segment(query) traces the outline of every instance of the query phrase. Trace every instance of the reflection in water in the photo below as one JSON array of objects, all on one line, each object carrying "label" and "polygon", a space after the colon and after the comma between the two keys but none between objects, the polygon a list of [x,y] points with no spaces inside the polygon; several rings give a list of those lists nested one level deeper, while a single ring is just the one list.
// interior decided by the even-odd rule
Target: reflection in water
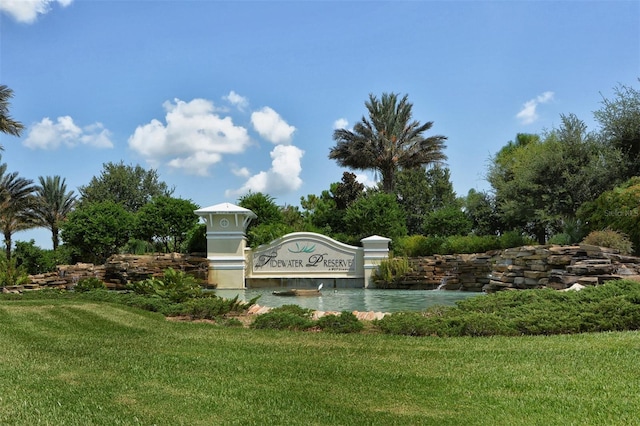
[{"label": "reflection in water", "polygon": [[262,289],[228,290],[215,290],[216,295],[226,298],[232,298],[238,295],[240,300],[247,301],[259,295],[261,296],[257,303],[262,306],[276,307],[284,305],[293,304],[306,308],[322,311],[369,311],[382,312],[421,311],[435,305],[454,305],[456,301],[483,295],[482,293],[451,291],[421,290],[390,290],[368,289],[326,289],[321,292],[321,296],[309,297],[291,297],[275,296],[271,293],[274,289]]}]

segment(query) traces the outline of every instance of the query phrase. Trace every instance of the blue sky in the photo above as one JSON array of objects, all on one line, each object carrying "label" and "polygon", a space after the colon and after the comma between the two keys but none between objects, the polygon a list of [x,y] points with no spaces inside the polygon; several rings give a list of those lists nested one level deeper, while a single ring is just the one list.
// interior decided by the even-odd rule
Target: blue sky
[{"label": "blue sky", "polygon": [[[490,188],[484,178],[489,157],[520,132],[538,133],[558,125],[561,114],[575,113],[593,130],[597,129],[592,113],[619,83],[637,86],[640,75],[640,1],[227,1],[199,0],[3,0],[0,4],[0,82],[14,90],[10,114],[27,127],[20,138],[0,134],[2,161],[25,178],[60,175],[74,191],[100,173],[104,162],[119,162],[157,169],[161,179],[176,188],[174,195],[191,200],[202,207],[223,202],[235,202],[246,190],[261,191],[275,197],[277,204],[298,204],[301,196],[319,193],[341,179],[344,170],[328,159],[335,127],[350,127],[362,117],[369,93],[379,96],[384,92],[407,94],[414,105],[414,119],[435,122],[430,134],[447,135],[447,163],[457,195]],[[48,230],[17,233],[18,240],[34,238],[41,247],[50,246]],[[356,171],[362,181],[371,185],[376,176]]]}]

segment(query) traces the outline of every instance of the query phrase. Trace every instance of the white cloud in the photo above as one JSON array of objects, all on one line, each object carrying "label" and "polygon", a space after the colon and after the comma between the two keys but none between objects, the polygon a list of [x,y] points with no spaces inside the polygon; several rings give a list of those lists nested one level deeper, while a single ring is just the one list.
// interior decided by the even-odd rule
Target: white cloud
[{"label": "white cloud", "polygon": [[110,138],[111,134],[102,124],[98,122],[82,128],[75,124],[71,116],[64,116],[58,117],[55,123],[49,118],[45,117],[39,122],[32,125],[26,138],[23,142],[23,145],[32,149],[57,149],[62,145],[72,148],[79,145],[85,145],[97,148],[112,148],[113,144]]},{"label": "white cloud", "polygon": [[265,107],[260,110],[253,112],[251,116],[251,121],[255,129],[262,137],[275,144],[289,144],[296,129],[295,127],[288,124],[282,119],[278,113],[269,107]]},{"label": "white cloud", "polygon": [[234,168],[231,170],[234,175],[240,177],[244,178],[248,178],[251,174],[248,168],[244,167],[240,167],[242,168]]},{"label": "white cloud", "polygon": [[0,11],[5,12],[19,22],[26,23],[31,23],[35,22],[38,16],[49,12],[51,8],[51,3],[57,3],[63,7],[69,6],[74,0],[2,0],[0,3]]},{"label": "white cloud", "polygon": [[542,94],[524,103],[522,110],[520,110],[516,116],[522,124],[530,124],[536,121],[539,117],[537,113],[537,109],[538,105],[542,104],[547,103],[552,100],[554,96],[554,92],[547,91]]},{"label": "white cloud", "polygon": [[244,152],[251,142],[246,128],[234,125],[231,117],[222,117],[217,114],[212,102],[204,99],[197,99],[187,102],[176,99],[172,102],[168,101],[163,104],[166,112],[166,125],[156,119],[151,120],[148,124],[138,126],[129,139],[130,148],[141,155],[152,164],[166,162],[169,166],[183,170],[190,174],[207,175],[209,166],[220,162],[225,154],[238,154]]},{"label": "white cloud", "polygon": [[364,174],[356,174],[356,181],[364,185],[366,189],[367,188],[370,188],[377,187],[378,183],[378,182],[374,177],[373,179],[370,175]]},{"label": "white cloud", "polygon": [[335,129],[342,129],[347,128],[347,127],[349,123],[347,122],[349,121],[344,118],[340,118],[335,121],[334,120],[333,127]]},{"label": "white cloud", "polygon": [[244,111],[248,106],[248,99],[238,94],[233,91],[229,91],[231,92],[226,96],[222,98],[226,100],[229,102],[241,111]]},{"label": "white cloud", "polygon": [[300,174],[302,169],[300,161],[305,152],[293,145],[276,145],[270,155],[272,159],[271,168],[267,171],[262,171],[248,178],[245,184],[239,190],[229,190],[224,194],[228,197],[239,196],[251,192],[260,192],[267,193],[271,195],[282,195],[299,189],[302,184],[302,180]]}]

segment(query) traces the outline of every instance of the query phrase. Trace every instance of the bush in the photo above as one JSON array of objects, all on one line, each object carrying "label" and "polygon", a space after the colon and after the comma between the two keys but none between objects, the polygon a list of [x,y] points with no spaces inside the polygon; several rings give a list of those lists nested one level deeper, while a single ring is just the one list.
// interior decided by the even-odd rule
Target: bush
[{"label": "bush", "polygon": [[305,330],[311,328],[314,324],[313,320],[288,312],[276,311],[272,310],[272,311],[257,316],[250,328],[259,329],[293,330]]},{"label": "bush", "polygon": [[94,290],[102,289],[106,289],[106,285],[101,280],[96,277],[91,277],[85,278],[79,280],[77,284],[74,288],[75,291],[80,292],[84,292]]},{"label": "bush", "polygon": [[174,315],[186,315],[194,319],[213,319],[221,317],[231,312],[236,312],[245,310],[254,303],[238,301],[238,296],[231,299],[225,299],[212,295],[207,297],[201,297],[188,300],[176,306],[171,313]]},{"label": "bush", "polygon": [[26,269],[21,266],[17,265],[16,258],[12,257],[9,261],[3,254],[0,258],[0,287],[11,286],[17,286],[29,283],[29,277],[26,271]]},{"label": "bush", "polygon": [[388,283],[396,281],[405,275],[410,272],[410,268],[407,257],[395,257],[382,260],[378,268],[374,270],[373,276],[374,280],[384,281]]},{"label": "bush", "polygon": [[397,255],[410,257],[427,256],[433,255],[441,252],[441,248],[446,240],[444,237],[436,237],[432,236],[428,237],[423,235],[414,235],[405,237],[397,239],[394,249]]},{"label": "bush", "polygon": [[609,229],[601,231],[594,231],[587,235],[581,243],[610,248],[617,250],[622,254],[632,254],[632,243],[626,235],[620,232]]},{"label": "bush", "polygon": [[199,297],[202,293],[202,289],[194,277],[183,272],[169,268],[165,271],[162,279],[152,278],[138,282],[133,283],[128,287],[136,293],[144,295],[155,295],[178,303],[183,302],[191,298]]},{"label": "bush", "polygon": [[495,236],[483,236],[469,235],[467,236],[452,236],[448,237],[442,246],[441,254],[475,253],[483,253],[490,250],[494,250],[500,248],[499,239]]},{"label": "bush", "polygon": [[344,311],[339,315],[327,315],[318,319],[317,326],[324,331],[335,333],[356,333],[362,331],[363,325],[352,312]]},{"label": "bush", "polygon": [[523,246],[527,245],[536,244],[535,240],[530,237],[525,236],[517,231],[509,231],[502,234],[499,239],[500,249],[504,249]]}]

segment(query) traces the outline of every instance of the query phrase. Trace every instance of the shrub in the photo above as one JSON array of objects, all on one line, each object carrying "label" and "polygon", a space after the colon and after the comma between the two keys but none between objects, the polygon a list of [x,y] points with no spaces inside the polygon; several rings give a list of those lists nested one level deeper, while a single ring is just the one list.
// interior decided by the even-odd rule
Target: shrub
[{"label": "shrub", "polygon": [[452,236],[448,237],[442,246],[441,253],[444,254],[472,253],[483,253],[490,250],[494,250],[500,248],[499,239],[495,236],[483,236],[470,235],[466,236]]},{"label": "shrub", "polygon": [[374,280],[384,281],[388,283],[396,281],[408,273],[410,269],[408,258],[404,257],[396,257],[382,260],[378,268],[374,270],[373,275]]},{"label": "shrub", "polygon": [[136,293],[144,295],[155,295],[178,303],[183,302],[191,298],[197,297],[202,294],[202,290],[194,277],[187,274],[170,268],[165,271],[162,279],[152,278],[138,282],[133,283],[128,287]]},{"label": "shrub", "polygon": [[397,239],[394,249],[397,255],[412,257],[425,256],[441,253],[441,247],[446,240],[444,237],[440,237],[419,235],[414,235],[405,237]]},{"label": "shrub", "polygon": [[535,240],[530,237],[525,236],[517,231],[509,231],[502,234],[499,239],[500,248],[504,249],[523,246],[528,245],[535,244]]},{"label": "shrub", "polygon": [[622,254],[632,254],[632,243],[626,235],[620,232],[609,229],[601,231],[593,231],[587,235],[581,243],[610,248],[617,250]]},{"label": "shrub", "polygon": [[362,331],[363,325],[352,312],[344,311],[339,315],[327,315],[318,319],[317,326],[324,331],[335,333],[356,333]]},{"label": "shrub", "polygon": [[225,299],[213,295],[206,297],[201,297],[188,300],[176,306],[173,310],[173,315],[187,315],[194,319],[213,319],[221,317],[232,312],[237,312],[245,310],[254,303],[252,301],[248,302],[239,301],[237,296],[231,299]]},{"label": "shrub", "polygon": [[305,330],[311,328],[314,324],[313,320],[289,312],[275,311],[273,310],[264,314],[257,316],[251,326],[253,329],[266,329],[289,330]]},{"label": "shrub", "polygon": [[0,256],[0,287],[9,286],[17,286],[29,283],[29,277],[26,271],[26,269],[18,265],[15,257],[13,257],[8,261],[5,256]]},{"label": "shrub", "polygon": [[77,284],[74,288],[75,291],[80,292],[84,292],[94,290],[102,289],[106,289],[106,285],[101,280],[96,277],[90,277],[84,278],[79,280]]}]

